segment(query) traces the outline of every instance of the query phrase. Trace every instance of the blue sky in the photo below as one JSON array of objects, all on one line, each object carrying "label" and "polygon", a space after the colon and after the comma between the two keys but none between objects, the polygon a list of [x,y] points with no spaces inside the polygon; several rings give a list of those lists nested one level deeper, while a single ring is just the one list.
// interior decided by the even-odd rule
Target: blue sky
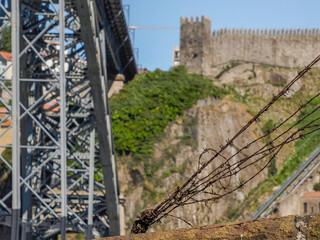
[{"label": "blue sky", "polygon": [[123,5],[130,5],[130,13],[129,26],[164,26],[177,27],[179,30],[145,30],[143,29],[135,30],[135,38],[134,47],[139,49],[139,53],[138,64],[151,70],[158,68],[164,70],[168,70],[172,65],[172,57],[173,47],[179,43],[180,16],[186,17],[207,15],[212,21],[212,29],[229,28],[306,28],[320,28],[320,20],[319,16],[320,4],[320,0],[123,0]]}]

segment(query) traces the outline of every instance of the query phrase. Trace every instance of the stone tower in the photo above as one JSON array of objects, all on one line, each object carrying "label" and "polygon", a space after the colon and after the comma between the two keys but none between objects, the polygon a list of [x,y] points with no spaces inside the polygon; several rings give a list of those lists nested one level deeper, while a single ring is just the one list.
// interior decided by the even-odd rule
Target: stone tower
[{"label": "stone tower", "polygon": [[211,53],[211,21],[208,17],[202,16],[201,22],[197,16],[195,22],[192,16],[191,19],[185,18],[181,18],[180,41],[180,64],[186,66],[189,72],[197,73],[202,75],[210,66],[210,61],[209,61]]}]

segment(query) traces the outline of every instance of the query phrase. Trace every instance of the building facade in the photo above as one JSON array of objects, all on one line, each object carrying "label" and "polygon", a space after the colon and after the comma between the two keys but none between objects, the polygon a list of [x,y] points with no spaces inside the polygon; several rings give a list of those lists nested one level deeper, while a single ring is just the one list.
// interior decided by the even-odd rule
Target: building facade
[{"label": "building facade", "polygon": [[171,66],[175,67],[180,65],[180,47],[178,46],[174,46],[173,53],[173,65]]},{"label": "building facade", "polygon": [[306,215],[319,214],[320,212],[320,191],[316,191],[314,192],[308,192],[303,195],[300,199],[300,215]]}]

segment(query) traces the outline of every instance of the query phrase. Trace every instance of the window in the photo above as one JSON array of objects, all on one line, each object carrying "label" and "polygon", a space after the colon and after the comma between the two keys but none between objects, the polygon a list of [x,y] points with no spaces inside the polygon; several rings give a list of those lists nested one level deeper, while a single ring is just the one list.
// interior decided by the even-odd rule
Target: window
[{"label": "window", "polygon": [[319,214],[320,212],[320,202],[319,204]]},{"label": "window", "polygon": [[179,58],[179,51],[175,51],[175,58]]},{"label": "window", "polygon": [[304,202],[304,213],[307,213],[307,202]]},{"label": "window", "polygon": [[311,214],[313,214],[314,210],[312,206],[311,209]]}]

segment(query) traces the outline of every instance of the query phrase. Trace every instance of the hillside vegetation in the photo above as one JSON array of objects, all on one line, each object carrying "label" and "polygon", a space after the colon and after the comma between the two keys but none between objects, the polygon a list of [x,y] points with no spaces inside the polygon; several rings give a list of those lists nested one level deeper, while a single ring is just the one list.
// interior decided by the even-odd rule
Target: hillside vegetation
[{"label": "hillside vegetation", "polygon": [[137,76],[130,84],[124,87],[120,94],[111,99],[110,104],[112,112],[113,129],[116,152],[121,155],[130,154],[135,162],[144,162],[146,170],[149,174],[153,174],[148,167],[148,162],[144,161],[153,154],[153,145],[156,139],[159,139],[166,126],[185,110],[193,106],[198,100],[210,96],[221,98],[228,92],[222,88],[214,86],[211,80],[196,74],[188,74],[184,67],[180,66],[171,71],[166,72],[158,70]]},{"label": "hillside vegetation", "polygon": [[[213,69],[216,73],[217,78],[208,79],[196,74],[188,74],[183,66],[167,72],[158,70],[138,76],[110,101],[113,123],[115,145],[118,156],[118,163],[120,187],[122,193],[126,199],[126,218],[128,226],[140,210],[149,207],[163,199],[173,189],[180,184],[192,174],[199,154],[204,147],[216,147],[232,136],[255,114],[296,75],[296,69],[273,67],[255,64],[234,63],[229,65],[220,66]],[[246,219],[268,198],[276,186],[284,182],[317,146],[320,140],[320,133],[316,132],[303,139],[287,145],[279,155],[261,175],[256,178],[243,189],[219,202],[211,203],[207,206],[192,206],[178,210],[175,215],[183,218],[197,225],[211,224],[215,222]],[[294,87],[288,96],[282,99],[269,110],[260,120],[248,135],[243,137],[241,141],[245,142],[267,132],[285,118],[305,100],[319,89],[319,83],[320,73],[319,69],[314,69]],[[170,229],[188,226],[179,220],[169,219],[162,225],[162,229]],[[312,105],[287,124],[288,126],[318,105],[319,101],[315,100]],[[313,116],[317,118],[320,113],[316,112]],[[216,213],[208,216],[207,211]]]}]

